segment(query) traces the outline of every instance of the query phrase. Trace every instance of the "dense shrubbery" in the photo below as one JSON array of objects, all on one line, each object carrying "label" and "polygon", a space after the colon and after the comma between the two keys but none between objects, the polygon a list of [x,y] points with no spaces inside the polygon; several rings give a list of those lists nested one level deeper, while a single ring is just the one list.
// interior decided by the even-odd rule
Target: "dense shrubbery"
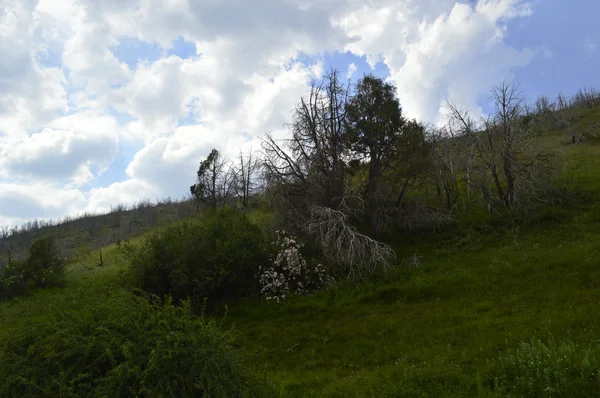
[{"label": "dense shrubbery", "polygon": [[65,274],[66,260],[61,256],[56,247],[52,238],[44,237],[34,241],[29,248],[29,253],[27,258],[23,261],[10,260],[6,265],[0,267],[0,296],[9,299],[14,297],[23,295],[32,290],[39,288],[62,285],[65,280]]},{"label": "dense shrubbery", "polygon": [[220,397],[273,396],[266,392],[267,384],[244,365],[236,334],[221,330],[215,323],[193,315],[190,301],[184,301],[182,306],[173,306],[169,299],[162,305],[159,300],[148,301],[143,298],[121,293],[108,300],[92,303],[81,311],[58,308],[48,319],[13,331],[10,341],[0,341],[0,396],[107,397],[197,397],[201,396]]},{"label": "dense shrubbery", "polygon": [[144,240],[139,247],[125,245],[124,250],[130,264],[128,275],[133,285],[145,291],[163,297],[168,294],[176,300],[190,298],[196,303],[205,298],[230,298],[258,294],[258,282],[256,277],[259,267],[267,263],[269,258],[267,239],[259,227],[251,223],[244,213],[228,209],[223,209],[204,217],[201,221],[188,221],[165,229]]}]

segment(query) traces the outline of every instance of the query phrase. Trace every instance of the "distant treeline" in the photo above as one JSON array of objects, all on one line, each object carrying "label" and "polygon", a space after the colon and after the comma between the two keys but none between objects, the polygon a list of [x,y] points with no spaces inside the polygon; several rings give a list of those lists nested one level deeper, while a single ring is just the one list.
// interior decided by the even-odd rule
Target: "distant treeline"
[{"label": "distant treeline", "polygon": [[93,250],[111,243],[137,235],[159,225],[165,224],[188,217],[200,210],[199,204],[188,196],[178,200],[169,198],[157,200],[154,204],[149,198],[132,205],[120,204],[112,207],[109,211],[102,213],[86,212],[80,215],[72,216],[68,215],[61,219],[51,220],[33,220],[19,226],[8,227],[0,225],[0,264],[6,262],[9,256],[16,258],[22,258],[32,241],[43,236],[52,235],[60,249],[68,253],[75,248],[85,248]]}]

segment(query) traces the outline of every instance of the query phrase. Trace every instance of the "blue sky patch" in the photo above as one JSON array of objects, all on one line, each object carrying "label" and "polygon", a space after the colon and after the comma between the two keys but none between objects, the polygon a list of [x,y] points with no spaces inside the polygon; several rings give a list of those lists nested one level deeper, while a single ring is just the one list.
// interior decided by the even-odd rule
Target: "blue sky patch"
[{"label": "blue sky patch", "polygon": [[586,41],[600,45],[600,30],[596,19],[600,13],[600,2],[589,1],[582,7],[575,7],[573,3],[561,0],[536,1],[533,14],[525,19],[511,21],[508,26],[509,35],[504,39],[507,44],[518,49],[527,48],[539,48],[540,52],[527,67],[515,71],[515,78],[521,85],[530,102],[543,93],[554,98],[560,90],[565,94],[572,94],[581,88],[591,85],[600,86],[600,75],[598,71],[600,64],[600,50],[589,51],[592,47],[586,45]]},{"label": "blue sky patch", "polygon": [[367,63],[366,56],[358,56],[349,52],[336,52],[325,54],[323,59],[326,66],[326,68],[334,68],[345,74],[348,70],[350,64],[354,63],[356,67],[356,71],[353,75],[351,81],[355,82],[366,74],[375,74],[373,75],[386,79],[389,75],[389,68],[382,62],[380,62],[375,65],[375,69],[371,69],[370,65]]},{"label": "blue sky patch", "polygon": [[163,51],[158,44],[151,44],[132,37],[123,37],[119,39],[119,44],[111,49],[112,52],[118,60],[127,64],[130,69],[134,70],[137,68],[138,62],[145,60],[152,63],[160,59],[163,55]]},{"label": "blue sky patch", "polygon": [[89,188],[96,187],[106,187],[116,181],[124,181],[129,178],[126,173],[126,170],[128,166],[134,158],[137,152],[143,148],[139,145],[127,140],[121,139],[119,142],[119,150],[117,155],[105,172],[93,180],[88,186]]},{"label": "blue sky patch", "polygon": [[119,124],[119,125],[123,125],[134,120],[136,119],[129,114],[124,112],[121,112],[116,109],[112,107],[107,108],[107,113],[115,118]]},{"label": "blue sky patch", "polygon": [[43,67],[53,67],[62,68],[62,49],[56,46],[51,46],[43,52],[38,52],[36,55],[39,65]]},{"label": "blue sky patch", "polygon": [[132,37],[120,37],[118,45],[111,48],[112,52],[118,60],[127,64],[131,70],[135,70],[139,62],[146,61],[152,63],[164,57],[175,55],[183,59],[190,58],[196,56],[196,48],[194,44],[185,40],[180,36],[171,43],[171,48],[164,50],[160,45],[148,43]]},{"label": "blue sky patch", "polygon": [[180,35],[177,39],[172,42],[171,47],[168,51],[166,55],[176,55],[183,59],[192,58],[196,56],[196,48],[195,44],[187,41]]}]

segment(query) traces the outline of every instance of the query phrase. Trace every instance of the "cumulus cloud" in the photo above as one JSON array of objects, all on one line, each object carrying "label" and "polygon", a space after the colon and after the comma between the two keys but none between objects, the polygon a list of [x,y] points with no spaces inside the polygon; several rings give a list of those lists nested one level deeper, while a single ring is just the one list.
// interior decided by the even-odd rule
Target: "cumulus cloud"
[{"label": "cumulus cloud", "polygon": [[67,109],[66,91],[64,86],[66,81],[62,71],[56,67],[41,68],[38,61],[39,56],[46,50],[46,40],[38,35],[36,31],[36,23],[31,12],[31,1],[21,2],[0,2],[0,70],[0,135],[15,134],[22,134],[31,129],[40,128],[54,117],[58,111]]},{"label": "cumulus cloud", "polygon": [[355,41],[347,45],[346,49],[358,55],[365,55],[371,65],[384,61],[390,71],[390,80],[396,84],[405,113],[420,120],[439,122],[443,115],[443,105],[446,99],[456,100],[477,114],[481,113],[477,103],[481,94],[486,92],[491,85],[508,76],[513,68],[526,66],[537,52],[529,49],[518,50],[505,44],[506,22],[514,18],[525,17],[532,13],[529,4],[518,0],[481,0],[475,5],[451,1],[423,2],[415,3],[408,1],[381,1],[376,5],[366,6],[336,19],[334,23],[344,29]]},{"label": "cumulus cloud", "polygon": [[112,206],[117,204],[132,205],[136,204],[141,200],[150,199],[159,197],[155,188],[142,181],[133,179],[112,183],[109,187],[94,188],[90,190],[85,210],[92,212],[104,212],[110,210]]},{"label": "cumulus cloud", "polygon": [[272,78],[255,75],[244,83],[249,87],[250,94],[244,98],[239,111],[232,110],[226,107],[220,110],[218,106],[208,113],[201,109],[197,109],[199,119],[206,123],[180,126],[167,136],[151,139],[135,156],[126,171],[129,179],[125,184],[117,182],[106,188],[95,189],[91,192],[90,205],[94,208],[104,208],[110,195],[124,189],[142,184],[144,194],[152,198],[171,196],[180,197],[189,192],[189,186],[193,183],[199,163],[213,148],[217,149],[227,158],[232,160],[242,151],[254,151],[260,149],[260,138],[264,132],[271,132],[280,137],[285,136],[287,129],[284,125],[289,119],[291,109],[300,96],[305,94],[309,80],[321,74],[319,65],[307,68],[299,63],[287,68],[283,68]]},{"label": "cumulus cloud", "polygon": [[118,146],[118,131],[116,121],[111,117],[86,112],[56,119],[40,132],[29,136],[11,137],[0,141],[3,145],[0,150],[0,176],[7,178],[29,178],[38,180],[57,181],[65,180],[78,185],[86,184],[94,177],[93,168],[100,169],[105,168],[117,154]]},{"label": "cumulus cloud", "polygon": [[[179,196],[189,190],[199,163],[214,147],[232,159],[242,149],[259,149],[261,135],[269,131],[277,137],[285,137],[293,106],[308,89],[311,79],[319,76],[327,65],[303,59],[322,59],[322,54],[346,51],[364,57],[373,66],[382,61],[390,71],[389,79],[396,84],[404,110],[409,116],[433,122],[441,118],[444,99],[454,99],[477,111],[481,94],[502,77],[527,64],[536,54],[535,50],[517,49],[506,44],[507,21],[526,17],[532,12],[527,2],[516,0],[480,0],[476,3],[451,0],[369,0],[268,0],[262,1],[116,0],[14,1],[0,0],[0,35],[0,177],[17,187],[43,182],[57,191],[77,195],[78,206],[100,210],[119,202],[133,203],[145,197]],[[131,67],[117,57],[113,51],[124,37],[166,50],[159,59],[143,60]],[[104,186],[93,185],[96,178],[104,169],[110,175],[120,138],[133,139],[138,149],[126,168],[125,178],[104,179]],[[178,37],[193,45],[196,53],[186,58],[165,53]],[[53,207],[44,200],[22,212],[19,217]],[[347,76],[351,79],[358,69],[355,63],[348,65]],[[41,61],[54,53],[58,65]],[[85,193],[85,183],[93,187]],[[114,117],[114,110],[125,118]]]},{"label": "cumulus cloud", "polygon": [[23,184],[0,183],[0,225],[13,225],[34,219],[57,219],[67,214],[76,212],[85,202],[85,198],[83,194],[77,190],[73,189],[68,190],[64,189],[58,189],[49,184],[36,183],[27,185]]}]

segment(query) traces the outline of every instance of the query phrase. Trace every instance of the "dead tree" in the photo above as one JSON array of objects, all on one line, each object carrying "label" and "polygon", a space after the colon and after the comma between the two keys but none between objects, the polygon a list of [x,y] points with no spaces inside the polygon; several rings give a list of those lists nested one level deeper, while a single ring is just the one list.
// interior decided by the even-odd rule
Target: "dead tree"
[{"label": "dead tree", "polygon": [[263,156],[262,166],[272,202],[287,219],[290,215],[298,226],[307,220],[308,214],[308,206],[316,204],[334,208],[345,194],[346,153],[346,120],[345,108],[349,95],[348,87],[340,83],[337,71],[332,71],[320,82],[313,81],[308,96],[302,98],[295,108],[293,121],[290,126],[291,138],[279,141],[267,134],[262,142]]},{"label": "dead tree", "polygon": [[308,97],[302,98],[295,108],[293,124],[291,124],[292,138],[289,142],[289,147],[293,155],[300,159],[305,165],[314,187],[312,191],[314,202],[327,206],[336,206],[345,191],[346,117],[346,105],[349,99],[349,87],[340,83],[338,73],[332,69],[321,82],[313,82]]},{"label": "dead tree", "polygon": [[[432,148],[431,152],[432,164],[430,170],[430,179],[435,189],[439,203],[449,211],[453,210],[459,202],[459,174],[461,170],[461,152],[457,149],[458,141],[461,137],[456,137],[452,129],[447,127],[440,129],[434,130],[430,132],[429,137]],[[470,202],[470,187],[469,183],[470,179],[472,159],[467,156],[467,167],[466,171],[467,187],[467,202]]]},{"label": "dead tree", "polygon": [[554,124],[556,129],[562,131],[567,141],[573,144],[577,142],[578,135],[576,129],[576,115],[572,100],[567,99],[562,93],[559,93],[557,99],[556,106],[556,110],[554,113]]},{"label": "dead tree", "polygon": [[586,108],[592,108],[600,103],[600,91],[592,87],[588,87],[579,90],[574,96],[572,101],[574,106]]},{"label": "dead tree", "polygon": [[234,178],[233,186],[237,197],[240,201],[243,208],[248,208],[251,195],[258,187],[257,178],[258,180],[257,174],[260,164],[258,157],[250,152],[245,156],[240,152],[237,164],[233,171],[233,180]]},{"label": "dead tree", "polygon": [[539,138],[524,117],[524,99],[517,85],[510,82],[504,82],[492,89],[492,95],[495,105],[495,114],[483,120],[478,124],[469,116],[468,112],[450,103],[450,124],[468,138],[469,146],[463,150],[473,161],[469,184],[480,191],[482,196],[489,206],[500,205],[512,210],[520,209],[525,210],[535,201],[551,201],[547,179],[553,168],[553,161],[556,157],[556,151],[545,150],[541,147]]}]

